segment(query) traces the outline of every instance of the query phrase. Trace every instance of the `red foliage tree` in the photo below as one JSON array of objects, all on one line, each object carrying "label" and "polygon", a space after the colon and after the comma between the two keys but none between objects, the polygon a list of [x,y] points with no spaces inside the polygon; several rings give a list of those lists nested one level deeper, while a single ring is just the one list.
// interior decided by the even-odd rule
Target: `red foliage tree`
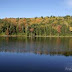
[{"label": "red foliage tree", "polygon": [[33,32],[34,30],[34,28],[30,28],[30,32]]},{"label": "red foliage tree", "polygon": [[62,26],[60,25],[58,25],[57,28],[58,33],[61,33],[61,30]]}]

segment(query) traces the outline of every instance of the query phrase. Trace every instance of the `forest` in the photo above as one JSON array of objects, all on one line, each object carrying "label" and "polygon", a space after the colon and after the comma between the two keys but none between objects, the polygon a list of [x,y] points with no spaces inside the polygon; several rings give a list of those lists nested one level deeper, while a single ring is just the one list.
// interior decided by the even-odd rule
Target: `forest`
[{"label": "forest", "polygon": [[41,16],[42,17],[28,18],[6,18],[0,19],[0,35],[17,35],[30,36],[30,37],[35,36],[71,36],[72,34],[72,16],[68,15],[66,16],[52,16],[48,17],[50,16],[45,17]]}]

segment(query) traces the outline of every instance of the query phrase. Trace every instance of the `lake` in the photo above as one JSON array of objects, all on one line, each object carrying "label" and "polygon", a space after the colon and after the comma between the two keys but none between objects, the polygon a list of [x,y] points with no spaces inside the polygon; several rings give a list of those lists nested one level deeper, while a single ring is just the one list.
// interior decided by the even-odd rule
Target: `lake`
[{"label": "lake", "polygon": [[0,37],[0,72],[71,72],[72,70],[72,38],[33,38],[17,37]]}]

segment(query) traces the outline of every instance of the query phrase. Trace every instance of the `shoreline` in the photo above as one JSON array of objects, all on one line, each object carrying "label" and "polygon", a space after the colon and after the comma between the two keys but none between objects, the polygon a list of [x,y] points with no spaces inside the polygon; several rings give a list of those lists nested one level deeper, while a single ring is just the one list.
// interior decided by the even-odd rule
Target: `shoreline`
[{"label": "shoreline", "polygon": [[[0,35],[0,37],[30,37],[33,38],[31,36],[19,35]],[[72,36],[32,36],[35,37],[72,37]]]}]

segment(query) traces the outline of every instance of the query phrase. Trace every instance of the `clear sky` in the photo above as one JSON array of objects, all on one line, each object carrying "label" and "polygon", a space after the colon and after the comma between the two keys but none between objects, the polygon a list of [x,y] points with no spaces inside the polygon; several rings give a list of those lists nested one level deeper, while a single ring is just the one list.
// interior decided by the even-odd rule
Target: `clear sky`
[{"label": "clear sky", "polygon": [[51,15],[55,16],[59,16],[72,15],[72,0],[0,0],[0,18],[11,17],[34,17],[47,16],[51,16]]}]

